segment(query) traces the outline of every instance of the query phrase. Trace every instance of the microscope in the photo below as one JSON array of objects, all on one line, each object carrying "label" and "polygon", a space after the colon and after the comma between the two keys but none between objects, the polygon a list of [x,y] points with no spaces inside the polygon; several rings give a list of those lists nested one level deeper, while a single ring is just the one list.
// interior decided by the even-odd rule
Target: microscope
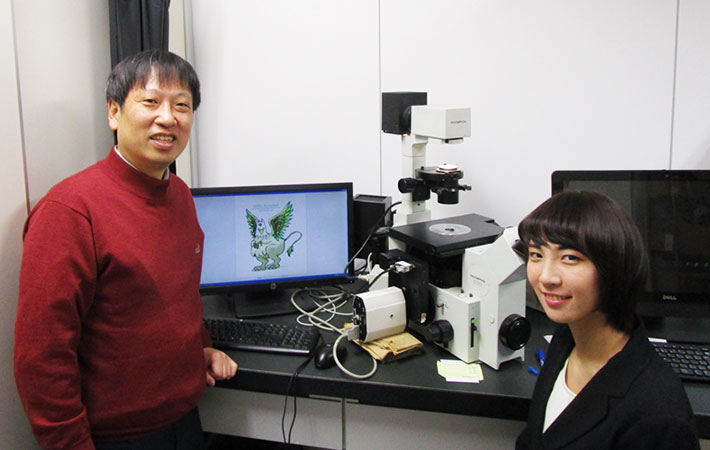
[{"label": "microscope", "polygon": [[[378,264],[384,270],[388,270],[388,288],[360,295],[354,322],[376,324],[382,329],[403,329],[404,323],[427,340],[435,343],[466,363],[480,361],[497,370],[503,362],[524,358],[524,347],[531,333],[530,323],[525,317],[526,274],[522,258],[513,250],[518,238],[516,228],[501,228],[493,219],[475,214],[432,220],[425,204],[433,191],[441,204],[458,204],[458,191],[471,190],[470,186],[459,184],[464,174],[454,165],[425,166],[426,144],[432,140],[447,143],[457,143],[470,135],[470,108],[444,108],[427,106],[427,93],[415,92],[382,93],[382,128],[384,132],[402,135],[402,177],[397,184],[402,196],[402,208],[395,216],[395,226],[388,230],[390,249],[379,255]],[[380,319],[379,314],[386,314],[388,321]]]},{"label": "microscope", "polygon": [[470,137],[470,108],[435,107],[427,105],[427,92],[391,92],[382,94],[382,130],[386,133],[401,135],[402,163],[402,177],[398,183],[398,188],[402,194],[402,206],[395,216],[395,225],[406,224],[430,220],[431,215],[425,206],[426,200],[430,199],[432,192],[436,194],[439,204],[458,204],[458,195],[460,190],[471,190],[470,186],[458,184],[464,173],[455,165],[446,163],[436,166],[426,166],[426,147],[429,141],[447,144],[456,144],[462,142],[465,137]]}]

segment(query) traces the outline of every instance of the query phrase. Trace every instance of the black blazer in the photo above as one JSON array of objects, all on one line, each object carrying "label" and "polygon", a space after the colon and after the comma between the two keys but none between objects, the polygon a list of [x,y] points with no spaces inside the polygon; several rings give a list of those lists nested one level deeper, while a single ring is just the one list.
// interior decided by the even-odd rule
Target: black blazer
[{"label": "black blazer", "polygon": [[516,449],[674,449],[699,449],[695,419],[682,384],[676,374],[657,354],[649,342],[644,328],[639,322],[625,347],[600,370],[543,434],[542,430],[547,402],[558,374],[574,346],[573,336],[566,325],[559,327],[555,333],[534,391],[529,412],[528,424],[516,441]]}]

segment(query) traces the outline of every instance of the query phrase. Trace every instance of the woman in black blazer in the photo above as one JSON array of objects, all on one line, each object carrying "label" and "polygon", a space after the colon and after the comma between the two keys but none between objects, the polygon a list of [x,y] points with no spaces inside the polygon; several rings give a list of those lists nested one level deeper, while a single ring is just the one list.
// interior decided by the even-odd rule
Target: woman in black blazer
[{"label": "woman in black blazer", "polygon": [[533,394],[527,426],[517,440],[516,449],[551,449],[563,448],[598,449],[699,449],[694,417],[681,382],[668,366],[657,356],[635,311],[636,302],[643,292],[647,269],[647,260],[639,232],[626,212],[611,199],[601,194],[589,192],[565,192],[548,199],[521,222],[517,230],[527,258],[528,280],[548,317],[561,325],[555,333]]}]

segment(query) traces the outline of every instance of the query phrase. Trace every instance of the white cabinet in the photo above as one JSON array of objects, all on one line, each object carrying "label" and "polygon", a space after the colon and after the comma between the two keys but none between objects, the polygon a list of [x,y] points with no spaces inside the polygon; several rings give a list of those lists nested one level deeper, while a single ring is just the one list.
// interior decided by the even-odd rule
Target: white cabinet
[{"label": "white cabinet", "polygon": [[[462,449],[467,448],[508,449],[513,447],[516,438],[524,426],[524,422],[517,421],[366,405],[333,399],[297,398],[297,416],[290,443],[301,445],[333,449],[345,448],[349,450],[383,448],[427,449],[432,448]],[[208,432],[279,442],[283,442],[281,423],[285,396],[220,388],[209,388],[199,405],[203,429]],[[285,421],[287,434],[293,410],[293,398],[290,397]]]},{"label": "white cabinet", "polygon": [[[199,405],[200,415],[204,431],[209,432],[279,442],[283,442],[281,423],[285,400],[285,396],[221,388],[208,388]],[[300,445],[334,449],[342,448],[342,402],[338,400],[297,398],[297,415],[291,438],[291,443]],[[285,425],[287,434],[293,415],[293,398],[289,397]]]},{"label": "white cabinet", "polygon": [[492,449],[512,449],[518,435],[525,426],[524,422],[508,420],[383,407],[346,403],[345,418],[346,448],[350,450],[384,448],[413,450],[420,449],[447,448],[446,450],[479,448]]}]

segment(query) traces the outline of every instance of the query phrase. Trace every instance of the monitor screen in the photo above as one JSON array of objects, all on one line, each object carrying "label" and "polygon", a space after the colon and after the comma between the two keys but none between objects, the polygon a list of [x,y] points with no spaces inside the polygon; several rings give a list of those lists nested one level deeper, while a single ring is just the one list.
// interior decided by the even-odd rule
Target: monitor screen
[{"label": "monitor screen", "polygon": [[224,293],[266,294],[260,301],[266,302],[284,288],[292,288],[343,283],[352,270],[347,266],[351,256],[352,218],[352,183],[316,184],[201,188],[192,189],[198,219],[205,236],[200,290],[204,294]]},{"label": "monitor screen", "polygon": [[638,312],[643,316],[710,317],[710,171],[698,170],[632,170],[628,171],[557,171],[552,174],[552,193],[573,190],[598,191],[610,196],[623,206],[631,215],[640,231],[648,253],[650,268],[645,298],[639,305]]}]

